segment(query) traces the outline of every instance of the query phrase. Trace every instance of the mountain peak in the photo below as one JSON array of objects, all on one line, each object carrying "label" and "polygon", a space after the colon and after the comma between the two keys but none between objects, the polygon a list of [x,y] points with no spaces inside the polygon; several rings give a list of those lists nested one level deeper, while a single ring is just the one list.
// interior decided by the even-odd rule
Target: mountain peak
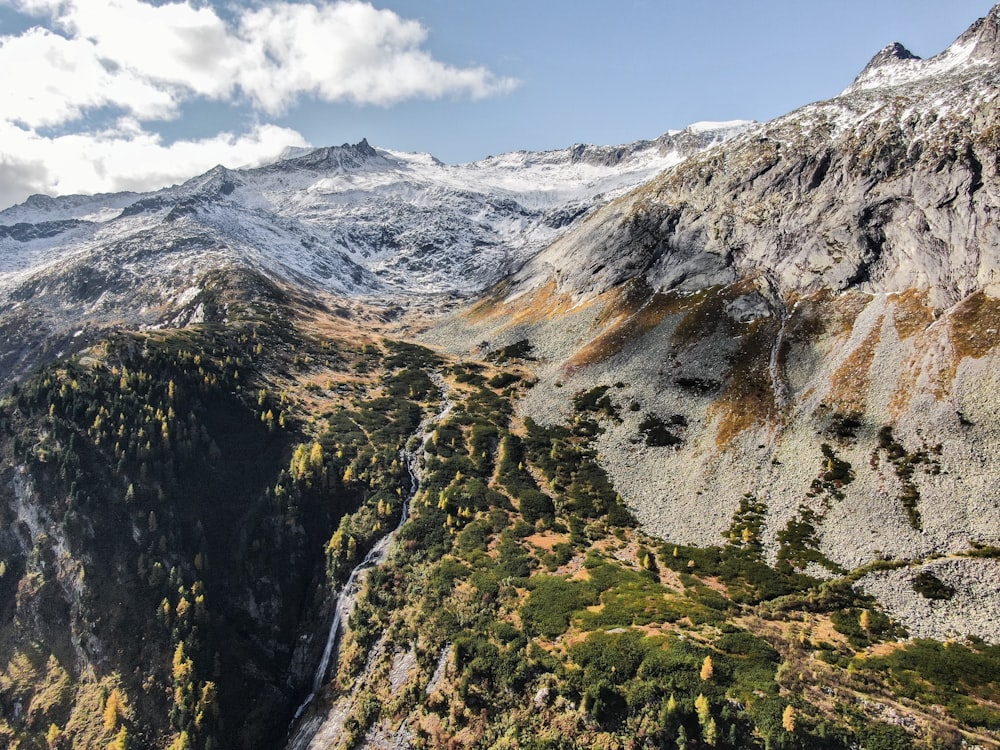
[{"label": "mountain peak", "polygon": [[983,17],[974,22],[956,41],[951,47],[956,48],[971,47],[968,58],[983,62],[993,62],[1000,61],[1000,4],[997,4]]},{"label": "mountain peak", "polygon": [[357,154],[374,157],[378,155],[375,149],[371,147],[366,138],[363,138],[359,143],[352,145],[346,143],[340,148],[347,149],[353,149]]},{"label": "mountain peak", "polygon": [[364,138],[356,144],[345,143],[338,147],[334,146],[322,147],[311,151],[303,155],[289,159],[286,163],[299,167],[328,169],[332,167],[337,167],[347,169],[356,168],[373,159],[381,158],[378,152]]},{"label": "mountain peak", "polygon": [[855,79],[850,88],[871,88],[896,81],[901,75],[905,75],[915,70],[916,66],[922,61],[920,57],[914,54],[898,41],[890,44],[875,54]]},{"label": "mountain peak", "polygon": [[914,54],[898,41],[888,45],[878,52],[869,62],[859,75],[857,80],[876,69],[906,61],[915,60],[920,60],[921,58]]},{"label": "mountain peak", "polygon": [[936,76],[962,74],[982,66],[1000,63],[1000,3],[985,16],[977,20],[944,51],[928,59],[921,59],[898,42],[887,45],[872,58],[845,93],[909,84]]}]

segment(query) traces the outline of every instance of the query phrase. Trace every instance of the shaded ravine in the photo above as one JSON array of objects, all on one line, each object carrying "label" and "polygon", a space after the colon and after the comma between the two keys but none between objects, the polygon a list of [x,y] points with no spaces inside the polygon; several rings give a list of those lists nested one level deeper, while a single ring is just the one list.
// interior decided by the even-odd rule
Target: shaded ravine
[{"label": "shaded ravine", "polygon": [[287,750],[305,750],[326,720],[325,716],[317,710],[305,716],[308,709],[323,687],[331,664],[336,663],[337,648],[364,581],[366,572],[384,563],[395,538],[408,519],[412,501],[419,489],[419,461],[434,426],[446,417],[453,407],[448,395],[448,389],[442,377],[434,372],[431,377],[442,394],[442,405],[438,412],[425,418],[420,424],[412,437],[419,438],[419,444],[414,450],[400,449],[400,457],[406,466],[409,478],[409,490],[403,502],[399,521],[394,529],[382,537],[369,551],[361,562],[353,568],[346,582],[336,595],[335,611],[327,636],[323,654],[315,672],[311,691],[296,711],[290,727]]},{"label": "shaded ravine", "polygon": [[789,401],[788,385],[781,375],[781,350],[783,346],[790,314],[779,283],[772,274],[766,273],[765,278],[772,301],[770,305],[779,318],[780,324],[769,357],[768,370],[779,421]]}]

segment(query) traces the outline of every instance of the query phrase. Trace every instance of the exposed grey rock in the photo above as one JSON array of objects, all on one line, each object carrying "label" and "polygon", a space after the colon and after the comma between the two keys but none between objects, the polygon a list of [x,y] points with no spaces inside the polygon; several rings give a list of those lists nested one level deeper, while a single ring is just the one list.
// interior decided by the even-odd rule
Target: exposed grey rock
[{"label": "exposed grey rock", "polygon": [[[995,416],[1000,407],[1000,228],[999,64],[992,50],[1000,13],[996,8],[943,54],[922,62],[893,44],[876,57],[854,85],[834,100],[813,104],[692,157],[641,188],[595,212],[526,263],[496,294],[490,315],[481,304],[475,321],[452,316],[427,336],[464,354],[480,341],[531,341],[539,382],[527,395],[521,411],[542,422],[562,423],[571,416],[571,395],[597,385],[626,384],[611,392],[621,408],[622,422],[606,421],[597,443],[601,463],[648,532],[675,542],[718,544],[744,492],[754,494],[769,507],[763,540],[772,556],[778,549],[777,535],[804,505],[814,513],[821,552],[846,569],[883,557],[909,559],[968,550],[969,541],[1000,542],[1000,437]],[[638,422],[649,411],[660,416],[683,415],[688,424],[681,445],[649,448],[639,439]],[[828,450],[851,466],[849,480],[825,480]],[[957,630],[976,634],[974,613],[950,621]],[[891,460],[883,445],[886,427],[904,455]]]},{"label": "exposed grey rock", "polygon": [[[915,568],[906,568],[869,574],[859,583],[862,589],[877,597],[891,615],[906,627],[911,637],[943,640],[971,635],[995,643],[1000,642],[1000,623],[995,615],[1000,605],[1000,560],[958,558],[936,560]],[[949,599],[930,599],[917,592],[913,585],[916,574],[922,571],[930,572],[945,584],[954,588],[954,595]]]}]

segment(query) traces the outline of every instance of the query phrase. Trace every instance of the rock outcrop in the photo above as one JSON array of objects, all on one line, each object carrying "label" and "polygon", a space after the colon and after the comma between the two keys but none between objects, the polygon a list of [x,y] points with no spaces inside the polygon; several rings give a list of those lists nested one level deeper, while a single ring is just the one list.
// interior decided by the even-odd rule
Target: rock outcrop
[{"label": "rock outcrop", "polygon": [[[618,381],[622,420],[605,424],[601,460],[646,527],[673,542],[716,543],[745,492],[768,503],[767,534],[773,555],[789,523],[812,517],[818,547],[833,564],[851,568],[882,556],[905,558],[962,552],[971,540],[992,544],[1000,540],[1000,494],[995,490],[1000,441],[996,423],[1000,330],[1000,117],[997,113],[1000,65],[992,52],[1000,11],[995,9],[940,55],[922,62],[894,44],[879,53],[854,85],[835,99],[810,105],[696,156],[596,213],[529,261],[472,314],[443,323],[432,339],[442,342],[531,342],[541,380],[526,400],[525,413],[565,420],[573,392]],[[648,413],[685,419],[682,438],[666,448],[644,444],[640,425]]]}]

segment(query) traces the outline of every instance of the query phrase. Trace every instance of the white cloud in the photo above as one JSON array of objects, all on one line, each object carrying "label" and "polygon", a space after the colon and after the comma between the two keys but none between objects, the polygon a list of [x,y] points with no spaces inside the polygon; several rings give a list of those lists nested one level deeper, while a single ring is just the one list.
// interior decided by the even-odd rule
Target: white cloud
[{"label": "white cloud", "polygon": [[145,130],[135,120],[124,120],[104,131],[45,137],[12,124],[0,122],[0,207],[15,203],[34,193],[57,195],[63,194],[150,190],[181,181],[221,163],[230,167],[253,166],[276,159],[288,146],[304,146],[308,144],[297,131],[272,125],[260,125],[243,134],[221,133],[205,139],[183,140],[165,144],[159,136]]},{"label": "white cloud", "polygon": [[[323,4],[276,2],[241,11],[233,24],[227,25],[211,6],[194,7],[189,1],[155,6],[140,0],[20,0],[15,4],[26,12],[46,16],[65,38],[35,29],[15,39],[6,38],[8,64],[33,63],[31,79],[44,87],[65,91],[66,68],[45,61],[52,55],[81,62],[86,72],[71,95],[74,105],[62,111],[67,120],[78,116],[93,100],[128,108],[138,116],[148,116],[143,106],[130,107],[122,88],[147,86],[176,103],[195,96],[224,100],[243,98],[272,114],[284,111],[304,94],[328,102],[347,101],[363,104],[387,105],[413,98],[434,98],[450,95],[479,98],[507,92],[518,86],[517,80],[496,76],[484,67],[459,68],[437,61],[422,47],[429,33],[420,23],[357,0],[344,0]],[[146,91],[139,102],[146,105]]]},{"label": "white cloud", "polygon": [[242,15],[238,34],[249,44],[248,63],[237,72],[240,89],[269,111],[280,111],[305,92],[326,101],[350,101],[362,104],[388,105],[409,98],[436,98],[447,95],[462,95],[480,98],[510,91],[518,85],[514,79],[497,77],[483,67],[458,68],[439,62],[420,47],[427,39],[427,30],[417,22],[403,19],[391,11],[379,10],[363,2],[340,2],[325,6],[279,3]]},{"label": "white cloud", "polygon": [[94,45],[102,60],[145,81],[169,87],[174,97],[202,96],[219,99],[232,96],[236,68],[243,62],[247,52],[247,42],[234,36],[212,7],[195,7],[189,3],[172,3],[156,6],[137,0],[70,0],[66,2],[40,2],[32,0],[32,7],[44,6],[52,16],[56,26],[77,43]]},{"label": "white cloud", "polygon": [[18,37],[0,38],[0,70],[19,73],[4,75],[0,80],[0,120],[20,123],[33,128],[59,125],[80,119],[86,112],[109,106],[116,107],[142,118],[165,118],[175,113],[177,101],[166,92],[126,71],[110,71],[103,65],[94,45],[86,41],[70,40],[44,29],[35,28]]},{"label": "white cloud", "polygon": [[[7,0],[15,7],[39,20],[39,25],[16,36],[0,36],[0,157],[0,203],[21,199],[31,192],[64,193],[147,188],[182,179],[220,162],[232,166],[272,158],[287,146],[305,144],[295,130],[264,125],[238,136],[227,132],[208,139],[182,141],[165,146],[148,123],[178,117],[185,102],[202,99],[236,103],[272,115],[285,112],[304,96],[322,101],[387,106],[407,99],[458,96],[476,99],[511,91],[519,82],[497,76],[484,67],[457,67],[438,61],[424,47],[429,33],[422,24],[358,0],[326,2],[267,2],[237,9],[228,22],[211,6],[195,0],[154,5],[140,0]],[[97,111],[120,117],[117,126],[95,133],[86,118]],[[45,136],[43,128],[59,128],[60,136]]]}]

